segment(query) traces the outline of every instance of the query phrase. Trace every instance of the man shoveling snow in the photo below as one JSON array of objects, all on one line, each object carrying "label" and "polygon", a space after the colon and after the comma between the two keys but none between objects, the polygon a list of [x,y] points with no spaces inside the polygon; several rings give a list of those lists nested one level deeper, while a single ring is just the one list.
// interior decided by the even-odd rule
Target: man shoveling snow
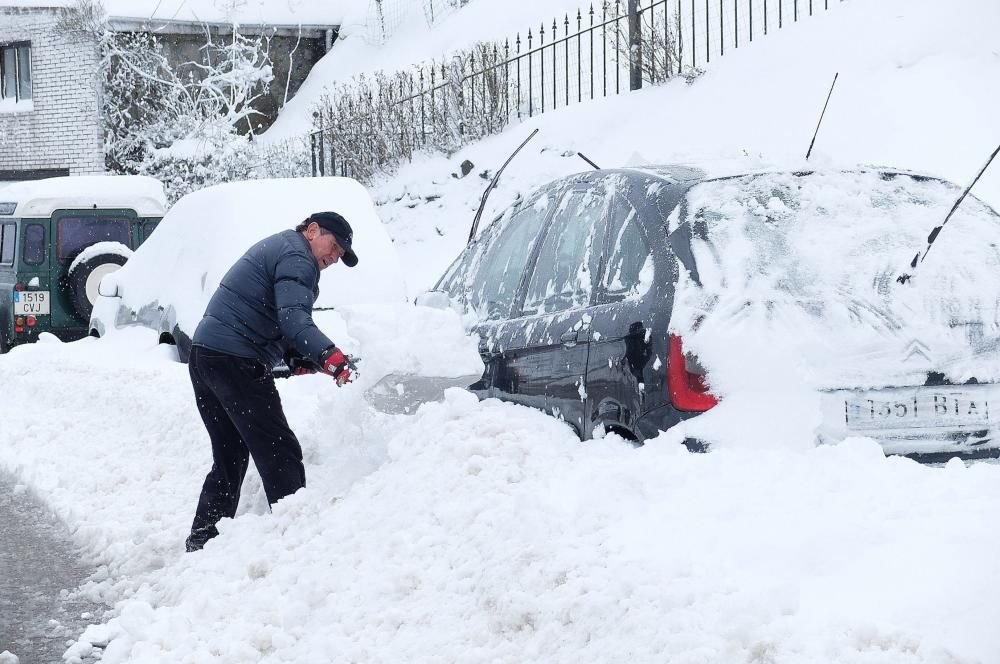
[{"label": "man shoveling snow", "polygon": [[212,442],[213,465],[204,482],[190,534],[186,541],[187,552],[197,551],[218,534],[216,525],[221,518],[234,516],[239,502],[240,490],[251,455],[259,473],[270,506],[306,485],[300,444],[286,421],[270,368],[284,358],[297,374],[320,370],[334,377],[339,387],[351,380],[354,363],[313,323],[312,308],[319,291],[320,271],[341,260],[350,268],[359,261],[351,245],[354,233],[346,220],[336,212],[318,212],[294,228],[265,238],[249,249],[226,274],[209,303],[193,337],[189,368],[198,408]]}]

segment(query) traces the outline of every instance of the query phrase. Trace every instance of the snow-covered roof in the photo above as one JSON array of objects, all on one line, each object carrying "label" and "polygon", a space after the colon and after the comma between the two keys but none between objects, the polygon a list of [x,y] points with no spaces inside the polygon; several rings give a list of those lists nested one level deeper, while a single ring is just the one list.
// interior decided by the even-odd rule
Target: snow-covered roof
[{"label": "snow-covered roof", "polygon": [[158,180],[145,176],[75,176],[51,178],[14,183],[0,189],[0,203],[16,203],[10,216],[21,217],[49,217],[55,210],[66,209],[120,208],[134,210],[140,217],[162,217],[166,212],[167,204],[163,186]]},{"label": "snow-covered roof", "polygon": [[[340,25],[345,8],[357,0],[338,0],[319,3],[306,0],[244,0],[238,2],[231,0],[104,0],[103,4],[108,16],[113,19],[177,22],[261,24],[277,26],[301,25],[326,26]],[[35,7],[44,8],[72,6],[76,0],[0,0],[0,7]]]}]

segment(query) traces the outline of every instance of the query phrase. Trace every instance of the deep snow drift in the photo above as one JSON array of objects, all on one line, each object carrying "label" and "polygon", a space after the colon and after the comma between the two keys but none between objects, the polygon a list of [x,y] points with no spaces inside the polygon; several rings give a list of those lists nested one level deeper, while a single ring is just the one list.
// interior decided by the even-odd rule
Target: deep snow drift
[{"label": "deep snow drift", "polygon": [[[252,470],[238,517],[201,554],[183,555],[183,542],[210,456],[184,367],[148,331],[130,330],[101,341],[61,344],[49,338],[1,357],[0,463],[50,502],[102,570],[85,591],[115,607],[67,653],[72,663],[99,646],[106,662],[544,662],[621,661],[818,663],[993,662],[1000,656],[1000,636],[994,628],[999,592],[1000,465],[980,463],[929,467],[885,455],[865,438],[816,449],[795,414],[728,420],[728,443],[706,456],[687,453],[673,430],[638,450],[614,437],[582,444],[559,422],[534,411],[453,391],[411,415],[385,415],[367,405],[362,384],[338,390],[323,375],[291,379],[279,385],[288,416],[305,449],[308,487],[268,514]],[[826,166],[883,163],[942,175],[964,185],[1000,139],[993,112],[1000,97],[1000,61],[994,45],[1000,10],[992,0],[967,0],[944,7],[927,0],[851,0],[826,17],[783,31],[720,63],[690,86],[681,82],[545,116],[448,158],[424,156],[372,190],[402,259],[411,295],[431,285],[462,246],[483,185],[477,173],[496,166],[535,124],[543,131],[503,178],[490,211],[544,180],[585,167],[572,151],[581,150],[602,165],[721,158],[741,168],[800,163],[833,71],[842,72],[813,160]],[[397,309],[352,309],[321,325],[351,337],[354,352],[390,368],[449,364],[476,351],[452,313],[399,305]],[[993,170],[974,191],[989,204],[1000,203],[1000,171]],[[484,22],[496,8],[478,0],[462,11]],[[477,164],[473,176],[451,177],[464,157]]]}]

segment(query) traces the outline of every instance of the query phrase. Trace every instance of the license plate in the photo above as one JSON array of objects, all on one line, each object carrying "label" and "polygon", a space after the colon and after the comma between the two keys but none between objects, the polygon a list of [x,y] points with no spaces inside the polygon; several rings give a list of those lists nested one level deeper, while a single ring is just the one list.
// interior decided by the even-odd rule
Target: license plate
[{"label": "license plate", "polygon": [[45,291],[14,291],[14,313],[17,315],[46,315],[50,314],[50,303],[49,292]]},{"label": "license plate", "polygon": [[943,386],[934,388],[924,387],[902,390],[883,390],[851,395],[844,399],[844,412],[848,429],[858,431],[914,429],[944,429],[991,428],[990,393],[984,390],[959,386]]}]

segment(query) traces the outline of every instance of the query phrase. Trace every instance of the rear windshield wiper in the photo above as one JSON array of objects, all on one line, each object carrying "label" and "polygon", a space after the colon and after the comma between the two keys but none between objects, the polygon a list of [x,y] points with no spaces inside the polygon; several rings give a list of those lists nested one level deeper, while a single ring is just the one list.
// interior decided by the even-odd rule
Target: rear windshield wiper
[{"label": "rear windshield wiper", "polygon": [[922,253],[918,251],[910,263],[910,272],[905,272],[899,275],[896,281],[901,284],[907,283],[912,277],[916,269],[925,259],[933,244],[939,235],[945,225],[976,183],[981,177],[1000,151],[1000,145],[997,146],[986,162],[972,181],[965,189],[958,198],[940,225],[933,228],[928,236],[927,246]]}]

